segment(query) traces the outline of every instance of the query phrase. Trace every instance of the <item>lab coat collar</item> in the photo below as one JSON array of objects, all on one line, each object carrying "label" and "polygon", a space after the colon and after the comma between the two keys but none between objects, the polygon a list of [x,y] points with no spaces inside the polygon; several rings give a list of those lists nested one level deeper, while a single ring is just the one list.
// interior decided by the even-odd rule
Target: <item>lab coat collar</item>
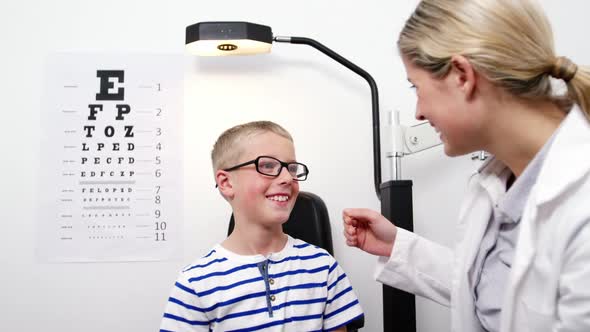
[{"label": "lab coat collar", "polygon": [[496,205],[505,193],[506,189],[506,183],[511,173],[510,169],[501,161],[492,156],[478,169],[478,181],[483,188],[487,191],[491,199],[492,205]]},{"label": "lab coat collar", "polygon": [[538,206],[548,202],[557,197],[590,171],[590,158],[588,158],[588,151],[590,151],[590,123],[582,111],[578,107],[574,107],[570,112],[562,123],[553,143],[548,152],[547,157],[540,171],[536,187],[536,202]]},{"label": "lab coat collar", "polygon": [[[574,107],[563,121],[553,143],[550,147],[536,182],[536,204],[540,205],[550,201],[575,183],[590,170],[590,158],[584,157],[590,149],[590,123],[584,114],[578,107]],[[489,188],[500,188],[497,182],[505,182],[507,165],[492,156],[478,168],[479,181],[487,189],[493,199],[498,197],[498,193],[490,192]]]},{"label": "lab coat collar", "polygon": [[[502,162],[496,158],[492,157],[483,164],[471,180],[472,185],[478,188],[477,191],[485,192],[485,198],[479,194],[473,196],[474,200],[466,204],[472,211],[477,211],[477,218],[486,218],[486,220],[481,222],[472,222],[472,220],[466,220],[469,224],[464,226],[470,229],[464,231],[464,234],[469,234],[469,238],[464,240],[464,248],[478,248],[481,243],[494,208],[504,195],[505,191],[505,184],[511,173],[507,166]],[[465,262],[465,276],[468,280],[470,289],[474,286],[474,282],[469,276],[473,275],[474,264],[477,256],[478,250],[461,250],[460,255],[464,258],[460,259]],[[465,218],[462,212],[461,220]]]},{"label": "lab coat collar", "polygon": [[[504,301],[504,308],[516,308],[518,303],[516,294],[522,283],[523,277],[530,267],[536,254],[536,239],[537,230],[540,225],[539,221],[546,220],[538,217],[539,210],[541,206],[554,200],[590,171],[590,158],[584,157],[590,149],[590,124],[584,115],[578,108],[573,108],[563,122],[549,150],[534,187],[531,192],[531,196],[523,214],[517,247],[518,255],[515,255],[512,267],[511,278]],[[518,330],[514,325],[514,310],[504,310],[502,314],[501,330]]]}]

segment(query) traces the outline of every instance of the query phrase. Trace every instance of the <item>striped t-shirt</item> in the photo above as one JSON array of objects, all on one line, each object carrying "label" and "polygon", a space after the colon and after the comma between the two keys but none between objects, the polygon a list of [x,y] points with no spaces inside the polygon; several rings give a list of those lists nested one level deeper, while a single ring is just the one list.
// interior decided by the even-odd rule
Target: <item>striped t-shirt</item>
[{"label": "striped t-shirt", "polygon": [[235,254],[218,245],[208,254],[185,268],[180,274],[172,290],[161,325],[161,331],[289,331],[327,331],[335,329],[363,317],[362,309],[346,275],[332,256],[322,249],[300,240],[289,237],[284,249],[267,257],[260,255],[246,256]]}]

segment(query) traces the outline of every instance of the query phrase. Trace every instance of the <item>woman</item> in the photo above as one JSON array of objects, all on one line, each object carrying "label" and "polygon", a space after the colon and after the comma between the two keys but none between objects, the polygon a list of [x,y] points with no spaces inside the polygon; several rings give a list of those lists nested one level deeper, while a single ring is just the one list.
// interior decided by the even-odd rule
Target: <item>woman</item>
[{"label": "woman", "polygon": [[[440,134],[446,155],[457,156],[484,149],[493,155],[470,180],[468,192],[460,212],[458,230],[461,239],[453,250],[436,244],[405,230],[397,228],[377,212],[364,209],[346,209],[343,214],[347,244],[381,257],[376,275],[378,281],[428,298],[451,307],[452,331],[514,331],[590,331],[590,156],[590,72],[566,58],[555,55],[551,27],[540,6],[531,0],[423,0],[407,21],[399,37],[398,45],[409,80],[415,88],[418,97],[416,119],[429,121]],[[563,91],[557,95],[551,80],[560,83]]]}]

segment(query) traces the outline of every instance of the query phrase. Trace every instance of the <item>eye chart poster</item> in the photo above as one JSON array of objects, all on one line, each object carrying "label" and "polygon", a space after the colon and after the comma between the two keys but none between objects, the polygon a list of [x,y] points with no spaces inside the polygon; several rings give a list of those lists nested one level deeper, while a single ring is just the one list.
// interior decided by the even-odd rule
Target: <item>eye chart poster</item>
[{"label": "eye chart poster", "polygon": [[44,262],[145,261],[166,260],[178,255],[180,248],[179,228],[182,224],[182,126],[183,59],[181,55],[131,54],[57,53],[48,57],[44,86],[44,97],[41,104],[41,156],[37,243],[39,258]]}]

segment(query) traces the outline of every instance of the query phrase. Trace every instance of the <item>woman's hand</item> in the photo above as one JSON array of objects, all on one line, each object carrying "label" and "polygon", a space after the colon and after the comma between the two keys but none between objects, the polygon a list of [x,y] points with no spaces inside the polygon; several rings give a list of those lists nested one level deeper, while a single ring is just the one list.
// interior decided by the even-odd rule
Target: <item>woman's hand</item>
[{"label": "woman's hand", "polygon": [[343,211],[344,231],[347,245],[358,248],[364,251],[374,255],[389,257],[391,254],[395,240],[397,231],[397,227],[378,212],[368,209],[346,209]]}]

